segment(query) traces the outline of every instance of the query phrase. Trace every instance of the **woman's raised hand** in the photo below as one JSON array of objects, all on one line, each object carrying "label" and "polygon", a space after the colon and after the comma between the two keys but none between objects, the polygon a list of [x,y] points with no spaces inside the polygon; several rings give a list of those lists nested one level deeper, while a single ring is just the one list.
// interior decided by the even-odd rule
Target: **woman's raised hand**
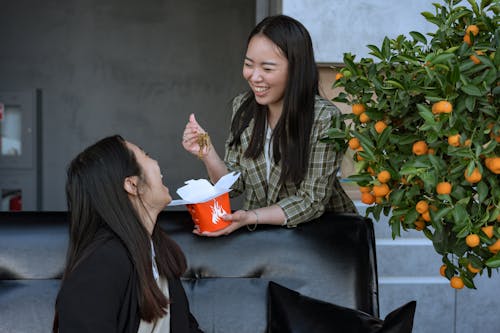
[{"label": "woman's raised hand", "polygon": [[207,155],[210,150],[212,146],[210,139],[207,132],[198,124],[195,118],[194,114],[191,114],[184,130],[182,140],[182,144],[185,149],[189,152],[197,156],[201,159]]}]

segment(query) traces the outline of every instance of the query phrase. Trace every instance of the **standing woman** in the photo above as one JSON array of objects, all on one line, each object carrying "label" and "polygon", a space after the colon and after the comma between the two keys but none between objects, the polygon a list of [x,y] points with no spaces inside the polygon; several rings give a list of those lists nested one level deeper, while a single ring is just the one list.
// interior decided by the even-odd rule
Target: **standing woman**
[{"label": "standing woman", "polygon": [[229,172],[240,171],[241,176],[233,187],[232,195],[244,193],[243,209],[227,215],[226,219],[233,222],[226,228],[213,233],[202,233],[207,236],[217,236],[230,233],[245,225],[252,231],[258,224],[284,225],[291,227],[319,217],[327,210],[339,212],[356,212],[355,206],[342,189],[337,178],[343,152],[334,150],[333,145],[321,141],[340,112],[333,104],[318,95],[318,74],[309,33],[301,23],[287,16],[279,15],[266,18],[255,27],[249,35],[243,69],[243,75],[251,90],[236,97],[233,101],[232,123],[229,136],[226,141],[224,161],[219,156],[192,113],[183,134],[183,145],[186,150],[200,157],[207,169],[211,181],[215,182]]},{"label": "standing woman", "polygon": [[157,215],[171,200],[168,188],[163,185],[161,172],[157,162],[138,147],[118,136],[112,136],[101,140],[83,151],[70,164],[67,173],[66,195],[70,219],[70,234],[66,266],[56,304],[53,332],[135,333],[168,332],[201,332],[196,321],[190,312],[188,302],[180,278],[186,269],[186,260],[179,246],[166,235],[156,223]]}]

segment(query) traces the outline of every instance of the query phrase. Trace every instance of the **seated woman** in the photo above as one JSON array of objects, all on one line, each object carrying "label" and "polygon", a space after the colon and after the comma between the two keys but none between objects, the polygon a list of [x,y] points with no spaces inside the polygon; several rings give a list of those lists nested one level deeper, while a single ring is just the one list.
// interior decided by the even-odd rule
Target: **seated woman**
[{"label": "seated woman", "polygon": [[70,235],[66,266],[56,304],[53,332],[107,332],[143,333],[148,332],[201,332],[195,319],[191,314],[188,303],[180,278],[186,269],[186,260],[180,248],[156,223],[157,216],[171,200],[168,188],[163,184],[159,164],[138,147],[119,136],[112,136],[103,139],[83,151],[70,163],[67,173],[66,193],[70,220]]}]

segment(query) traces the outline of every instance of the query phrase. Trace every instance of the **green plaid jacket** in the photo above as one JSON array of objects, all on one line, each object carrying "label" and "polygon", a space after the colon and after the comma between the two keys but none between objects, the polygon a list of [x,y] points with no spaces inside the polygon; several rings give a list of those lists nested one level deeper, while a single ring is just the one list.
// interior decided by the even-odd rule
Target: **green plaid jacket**
[{"label": "green plaid jacket", "polygon": [[[240,179],[232,186],[231,197],[244,193],[243,209],[247,210],[276,204],[282,208],[287,219],[287,227],[294,227],[300,223],[309,221],[322,215],[325,211],[346,212],[356,212],[355,206],[340,185],[337,176],[343,156],[343,152],[336,152],[331,144],[320,141],[332,124],[332,120],[341,113],[333,104],[316,95],[314,120],[310,143],[311,145],[308,170],[304,179],[298,186],[288,182],[278,187],[281,170],[281,165],[272,163],[268,185],[266,177],[266,161],[263,153],[255,160],[245,158],[243,154],[249,144],[254,124],[252,120],[241,136],[241,145],[237,147],[228,147],[232,139],[231,133],[225,143],[225,155],[224,160],[229,171],[241,171]],[[233,118],[236,111],[244,100],[246,94],[241,94],[233,100]]]}]

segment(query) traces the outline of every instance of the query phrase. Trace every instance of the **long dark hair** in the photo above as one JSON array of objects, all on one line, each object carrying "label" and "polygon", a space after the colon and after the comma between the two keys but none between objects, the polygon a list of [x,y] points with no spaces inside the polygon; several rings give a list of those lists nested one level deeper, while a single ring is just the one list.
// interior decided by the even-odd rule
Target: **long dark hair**
[{"label": "long dark hair", "polygon": [[[149,322],[165,315],[169,302],[153,278],[150,239],[147,231],[140,219],[139,214],[133,206],[123,186],[126,177],[137,176],[144,182],[143,174],[133,152],[128,149],[123,138],[116,135],[101,140],[87,148],[72,161],[67,170],[66,196],[70,220],[70,236],[63,281],[85,257],[95,249],[91,246],[99,236],[101,230],[105,229],[119,238],[128,251],[135,268],[138,280],[138,303],[141,318]],[[151,237],[154,243],[158,268],[161,275],[167,278],[179,278],[186,269],[186,260],[179,246],[166,235],[157,224]],[[57,332],[57,312],[52,331]]]},{"label": "long dark hair", "polygon": [[[265,18],[251,31],[247,41],[247,45],[253,37],[260,34],[265,36],[278,46],[288,61],[288,79],[284,95],[283,112],[273,132],[273,158],[276,163],[281,162],[282,169],[280,177],[280,184],[289,181],[298,184],[303,180],[308,166],[310,136],[314,119],[314,111],[315,97],[318,93],[318,72],[315,61],[311,38],[306,28],[299,21],[284,15],[278,15]],[[267,107],[257,103],[251,91],[249,91],[244,102],[234,116],[231,128],[232,137],[231,146],[241,144],[240,136],[254,118],[254,126],[250,143],[243,155],[248,158],[255,159],[263,152],[265,139]]]}]

